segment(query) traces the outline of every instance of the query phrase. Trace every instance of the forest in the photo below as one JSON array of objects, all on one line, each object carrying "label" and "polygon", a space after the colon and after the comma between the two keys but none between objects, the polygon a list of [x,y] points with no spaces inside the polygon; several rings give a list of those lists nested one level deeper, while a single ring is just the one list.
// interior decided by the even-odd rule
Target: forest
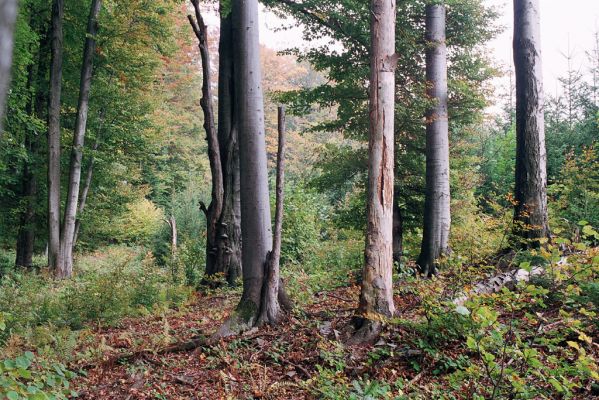
[{"label": "forest", "polygon": [[[501,9],[482,0],[0,0],[0,399],[318,399],[341,400],[426,399],[599,399],[599,28],[582,51],[583,64],[564,51],[568,67],[553,89],[543,72],[543,7],[557,7],[541,0],[514,0],[508,27],[500,24]],[[502,32],[510,33],[512,62],[506,69],[493,58],[490,48]],[[291,39],[283,51],[265,45],[270,34]],[[264,17],[278,26],[266,30]]]}]

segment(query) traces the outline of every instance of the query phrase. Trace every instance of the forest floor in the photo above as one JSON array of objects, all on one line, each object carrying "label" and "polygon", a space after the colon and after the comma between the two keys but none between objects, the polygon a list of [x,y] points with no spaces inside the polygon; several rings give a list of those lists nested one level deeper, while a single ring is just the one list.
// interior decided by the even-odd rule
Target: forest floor
[{"label": "forest floor", "polygon": [[[78,351],[89,355],[93,362],[70,367],[85,370],[86,374],[72,382],[82,399],[406,399],[437,399],[508,398],[500,395],[517,389],[519,393],[526,393],[527,379],[534,381],[539,392],[552,393],[548,397],[531,394],[518,398],[564,398],[589,399],[597,396],[598,329],[593,311],[583,309],[582,314],[570,314],[563,300],[551,300],[539,307],[539,299],[549,294],[538,286],[524,288],[516,293],[505,290],[498,295],[483,296],[478,311],[469,303],[476,326],[468,325],[468,332],[452,325],[459,318],[466,317],[464,312],[456,312],[431,299],[445,284],[425,282],[416,288],[412,283],[400,283],[394,293],[398,319],[389,325],[375,345],[346,347],[342,343],[358,301],[359,286],[342,287],[317,293],[315,299],[274,328],[267,327],[189,350],[162,352],[168,346],[200,338],[207,338],[216,330],[237,303],[239,291],[219,290],[209,294],[198,293],[187,306],[158,315],[127,319],[112,327],[96,327]],[[589,256],[592,282],[596,282],[598,250],[594,249]],[[487,395],[475,396],[487,389]],[[521,306],[513,307],[515,299]]]}]

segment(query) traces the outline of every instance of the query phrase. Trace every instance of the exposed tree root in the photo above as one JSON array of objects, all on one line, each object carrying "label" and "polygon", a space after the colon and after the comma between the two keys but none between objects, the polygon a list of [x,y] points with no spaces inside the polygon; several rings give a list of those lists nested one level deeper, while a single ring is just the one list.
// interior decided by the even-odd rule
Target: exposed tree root
[{"label": "exposed tree root", "polygon": [[379,321],[375,321],[363,318],[359,319],[357,325],[358,325],[357,329],[350,337],[346,342],[346,344],[351,346],[355,345],[366,344],[374,344],[379,337],[383,327],[383,323]]}]

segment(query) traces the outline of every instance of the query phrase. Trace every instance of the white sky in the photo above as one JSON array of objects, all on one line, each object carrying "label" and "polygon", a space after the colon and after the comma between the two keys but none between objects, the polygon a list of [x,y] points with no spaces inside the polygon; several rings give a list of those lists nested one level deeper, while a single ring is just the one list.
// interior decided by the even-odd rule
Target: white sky
[{"label": "white sky", "polygon": [[[594,33],[599,31],[599,0],[540,0],[541,6],[541,20],[545,89],[549,94],[555,94],[557,85],[557,78],[564,75],[567,70],[567,61],[564,55],[570,53],[573,57],[573,68],[583,70],[589,66],[585,53],[595,48]],[[488,5],[496,6],[502,15],[498,23],[506,29],[500,36],[490,43],[488,47],[495,60],[507,70],[512,66],[512,40],[513,0],[484,0]],[[276,28],[281,26],[282,21],[270,13],[262,12],[260,16],[261,20],[261,42],[269,47],[279,50],[294,46],[306,45],[301,42],[301,30],[297,29],[275,32]],[[495,85],[502,86],[507,86],[504,81],[499,80]]]}]

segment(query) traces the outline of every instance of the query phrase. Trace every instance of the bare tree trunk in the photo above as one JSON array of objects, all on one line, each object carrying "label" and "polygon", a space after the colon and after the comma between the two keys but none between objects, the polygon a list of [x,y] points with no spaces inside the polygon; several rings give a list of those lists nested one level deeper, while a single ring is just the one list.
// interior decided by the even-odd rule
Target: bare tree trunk
[{"label": "bare tree trunk", "polygon": [[61,178],[60,167],[60,118],[62,79],[63,35],[64,0],[53,0],[52,13],[50,89],[48,111],[48,262],[49,268],[59,275],[64,268],[63,260],[60,249],[60,182]]},{"label": "bare tree trunk", "polygon": [[398,190],[396,185],[394,192],[394,198],[393,221],[393,260],[397,265],[399,269],[401,266],[401,261],[403,254],[403,220],[402,211],[399,204],[399,200],[397,194]]},{"label": "bare tree trunk", "polygon": [[201,56],[203,81],[201,105],[204,116],[204,126],[207,135],[208,151],[212,181],[211,202],[207,209],[202,203],[202,209],[207,217],[206,270],[208,275],[212,275],[216,267],[218,257],[218,224],[223,208],[223,200],[224,194],[222,165],[220,157],[219,140],[215,126],[215,121],[213,109],[212,84],[210,65],[210,59],[207,28],[200,11],[199,0],[191,0],[195,13],[195,19],[189,14],[188,19],[199,42],[199,47]]},{"label": "bare tree trunk", "polygon": [[178,245],[178,234],[176,222],[174,215],[171,215],[168,222],[171,229],[171,254],[174,260],[175,256],[176,257]]},{"label": "bare tree trunk", "polygon": [[89,105],[89,95],[91,87],[94,54],[96,49],[96,37],[98,29],[98,18],[101,7],[101,0],[92,0],[88,22],[81,73],[80,88],[77,117],[76,117],[70,165],[68,190],[66,202],[63,229],[61,233],[61,245],[60,249],[63,259],[63,265],[57,270],[57,277],[66,278],[72,276],[73,264],[73,254],[75,227],[80,188],[82,160]]},{"label": "bare tree trunk", "polygon": [[444,4],[427,4],[426,9],[426,67],[427,95],[434,104],[427,112],[426,123],[426,190],[424,214],[423,235],[420,255],[417,262],[421,273],[427,277],[436,274],[439,261],[449,250],[449,237],[451,221],[450,210],[450,202],[448,116],[447,103],[448,98],[447,77],[447,57],[445,25],[446,17],[446,9]]},{"label": "bare tree trunk", "polygon": [[17,0],[0,0],[0,138],[2,137],[3,127],[3,123],[5,111],[7,94],[10,86],[10,73],[12,65],[12,61],[14,41],[14,31],[17,14]]},{"label": "bare tree trunk", "polygon": [[[92,182],[95,160],[93,154],[90,159],[85,181],[80,197],[79,205],[78,207],[74,233],[73,236],[73,247],[75,247],[78,240],[81,223],[81,216],[84,212]],[[99,144],[99,138],[97,138],[92,148],[93,153],[98,150]],[[100,117],[103,119],[103,116]]]},{"label": "bare tree trunk", "polygon": [[218,111],[218,135],[223,175],[223,187],[224,191],[223,208],[218,228],[218,257],[215,269],[212,273],[223,273],[230,285],[234,284],[237,279],[241,274],[241,225],[239,163],[239,147],[236,117],[234,108],[235,100],[233,58],[233,52],[232,19],[230,10],[221,5],[221,16],[219,54]]},{"label": "bare tree trunk", "polygon": [[392,289],[393,253],[394,147],[394,120],[395,70],[397,59],[395,52],[395,19],[396,13],[395,0],[371,0],[371,57],[369,166],[366,247],[361,293],[356,322],[358,330],[349,343],[369,342],[379,334],[385,318],[391,317],[394,312]]},{"label": "bare tree trunk", "polygon": [[514,233],[527,241],[526,246],[539,247],[541,240],[549,237],[547,210],[547,182],[543,100],[542,71],[539,4],[539,0],[514,0],[514,60],[516,75],[516,131],[517,135],[515,179],[515,196]]},{"label": "bare tree trunk", "polygon": [[264,324],[274,324],[280,319],[281,313],[281,307],[279,302],[280,265],[284,200],[285,152],[285,128],[286,120],[284,107],[280,106],[278,109],[278,141],[277,164],[276,191],[275,222],[273,237],[273,249],[269,256],[267,261],[266,278],[262,295],[262,300],[260,316],[258,322]]},{"label": "bare tree trunk", "polygon": [[240,158],[242,254],[243,272],[243,293],[239,304],[233,314],[214,336],[219,337],[232,335],[256,325],[261,306],[268,254],[272,249],[272,234],[268,182],[264,119],[264,101],[261,80],[262,76],[261,72],[259,40],[258,0],[232,0],[234,36],[237,57],[235,67],[236,114],[238,119]]}]

